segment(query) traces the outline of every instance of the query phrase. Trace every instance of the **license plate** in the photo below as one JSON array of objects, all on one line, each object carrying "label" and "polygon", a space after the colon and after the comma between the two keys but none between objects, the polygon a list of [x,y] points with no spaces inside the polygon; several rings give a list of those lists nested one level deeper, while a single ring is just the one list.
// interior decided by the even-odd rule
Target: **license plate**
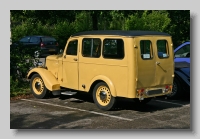
[{"label": "license plate", "polygon": [[157,89],[159,90],[152,90],[148,91],[148,95],[153,95],[162,94],[162,89]]},{"label": "license plate", "polygon": [[49,49],[49,51],[55,51],[55,49]]}]

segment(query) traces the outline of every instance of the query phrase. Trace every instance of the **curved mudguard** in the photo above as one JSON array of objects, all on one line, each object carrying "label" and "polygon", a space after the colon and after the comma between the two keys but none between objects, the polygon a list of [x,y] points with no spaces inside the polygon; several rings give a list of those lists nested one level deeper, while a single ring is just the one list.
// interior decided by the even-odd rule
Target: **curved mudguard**
[{"label": "curved mudguard", "polygon": [[110,90],[113,97],[116,97],[117,95],[117,93],[114,85],[112,81],[107,77],[102,75],[97,75],[99,76],[94,77],[91,81],[89,86],[91,86],[95,81],[100,80],[105,82],[108,86]]},{"label": "curved mudguard", "polygon": [[30,79],[31,79],[32,76],[37,73],[38,74],[40,75],[43,80],[45,85],[47,89],[51,91],[56,92],[59,90],[60,90],[60,85],[56,78],[51,72],[44,68],[35,68],[31,69],[28,73],[27,78]]}]

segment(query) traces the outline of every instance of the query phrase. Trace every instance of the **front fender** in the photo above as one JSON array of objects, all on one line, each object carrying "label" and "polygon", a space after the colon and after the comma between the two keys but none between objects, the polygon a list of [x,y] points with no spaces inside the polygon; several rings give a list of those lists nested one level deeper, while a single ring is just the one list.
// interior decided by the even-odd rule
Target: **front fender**
[{"label": "front fender", "polygon": [[99,75],[95,77],[91,80],[90,85],[91,86],[95,81],[100,80],[104,81],[108,86],[110,90],[113,97],[116,97],[117,95],[117,93],[114,85],[112,81],[107,77],[102,75]]},{"label": "front fender", "polygon": [[56,90],[60,90],[60,85],[56,78],[51,72],[44,68],[34,68],[32,69],[28,72],[27,77],[28,79],[32,79],[30,78],[35,74],[39,74],[43,80],[45,85],[48,90],[52,91]]}]

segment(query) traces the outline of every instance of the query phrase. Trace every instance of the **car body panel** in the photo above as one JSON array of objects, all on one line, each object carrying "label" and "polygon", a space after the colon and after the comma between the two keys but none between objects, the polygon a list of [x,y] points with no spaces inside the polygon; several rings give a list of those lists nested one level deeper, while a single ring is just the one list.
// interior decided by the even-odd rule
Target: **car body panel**
[{"label": "car body panel", "polygon": [[175,86],[175,89],[173,89],[173,95],[167,95],[169,98],[176,99],[181,97],[184,96],[185,92],[187,93],[190,92],[190,42],[186,42],[182,44],[175,49],[174,50],[174,58],[175,68],[174,72],[175,76],[174,78],[174,82],[173,86]]},{"label": "car body panel", "polygon": [[[55,84],[59,84],[61,87],[88,92],[99,82],[105,82],[109,87],[113,96],[129,98],[140,98],[138,99],[165,95],[171,93],[174,75],[174,57],[173,44],[170,34],[148,31],[100,31],[93,31],[72,35],[68,40],[68,41],[61,57],[53,56],[48,56],[46,59],[46,68],[41,71],[48,72],[46,75],[41,72],[44,76],[49,76],[51,73],[51,77],[45,77],[48,82],[54,82],[49,85],[50,87]],[[99,57],[93,57],[93,51],[96,44],[94,40],[100,40],[100,53]],[[160,50],[160,46],[165,51],[162,56],[158,56],[158,47]],[[85,46],[90,47],[88,53],[83,53],[86,48]],[[151,50],[149,54],[146,50],[146,44]],[[158,45],[157,42],[164,40],[164,43]],[[79,41],[76,45],[72,45],[75,40]],[[141,90],[146,91],[141,95]],[[91,40],[89,43],[84,40]],[[151,43],[146,43],[147,39]],[[111,51],[106,48],[110,47]],[[141,40],[145,42],[141,44]],[[72,52],[76,49],[76,53]],[[116,50],[114,54],[112,50]],[[89,56],[84,56],[89,53]],[[49,79],[53,77],[54,75],[54,79]]]},{"label": "car body panel", "polygon": [[30,79],[31,79],[32,75],[36,74],[36,73],[40,75],[43,80],[45,85],[47,89],[51,91],[60,90],[60,84],[57,80],[56,78],[52,73],[52,72],[44,68],[40,68],[36,67],[38,68],[34,68],[29,71],[27,75],[27,78]]}]

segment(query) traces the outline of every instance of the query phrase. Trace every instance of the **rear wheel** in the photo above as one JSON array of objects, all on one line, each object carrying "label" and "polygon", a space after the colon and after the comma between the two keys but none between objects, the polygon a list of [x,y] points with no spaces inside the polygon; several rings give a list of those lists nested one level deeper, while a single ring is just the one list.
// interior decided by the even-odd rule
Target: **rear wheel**
[{"label": "rear wheel", "polygon": [[180,81],[176,78],[174,78],[173,84],[172,93],[167,95],[168,98],[173,99],[178,99],[179,98],[182,91],[181,85]]},{"label": "rear wheel", "polygon": [[49,96],[49,92],[45,86],[44,82],[43,81],[43,80],[39,74],[34,74],[31,79],[30,83],[31,91],[34,96],[35,97],[39,99],[41,99],[45,98]]},{"label": "rear wheel", "polygon": [[99,108],[103,110],[109,110],[113,108],[116,102],[116,101],[115,97],[113,97],[109,88],[107,84],[103,82],[98,83],[94,88],[93,93],[93,99],[95,103],[98,107]]}]

